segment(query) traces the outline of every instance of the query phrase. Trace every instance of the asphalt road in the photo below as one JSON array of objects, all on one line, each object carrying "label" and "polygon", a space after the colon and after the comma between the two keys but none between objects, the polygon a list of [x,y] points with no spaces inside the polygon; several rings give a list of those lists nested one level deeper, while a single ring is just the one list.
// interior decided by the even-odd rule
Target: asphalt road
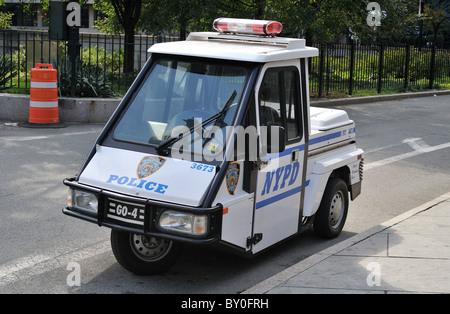
[{"label": "asphalt road", "polygon": [[[312,232],[288,241],[253,259],[249,260],[212,249],[187,245],[178,263],[167,274],[145,277],[136,276],[121,268],[115,260],[109,245],[109,230],[63,215],[61,210],[66,204],[67,190],[61,180],[77,173],[103,125],[72,125],[59,129],[31,129],[0,123],[0,293],[191,293],[238,293],[313,254],[450,191],[450,95],[365,104],[342,106],[356,123],[358,146],[365,150],[365,168],[362,194],[352,203],[344,230],[337,239],[326,241],[317,238]],[[74,281],[74,272],[80,270],[80,283]]]}]

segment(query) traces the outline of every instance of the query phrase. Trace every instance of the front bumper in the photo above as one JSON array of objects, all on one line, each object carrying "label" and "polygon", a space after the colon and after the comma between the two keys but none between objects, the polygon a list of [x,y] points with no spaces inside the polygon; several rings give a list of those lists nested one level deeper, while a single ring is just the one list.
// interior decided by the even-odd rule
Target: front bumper
[{"label": "front bumper", "polygon": [[[67,207],[62,210],[64,214],[103,226],[122,231],[132,233],[158,237],[176,241],[193,243],[198,244],[208,244],[219,240],[221,232],[221,222],[223,209],[221,203],[215,206],[210,208],[195,207],[169,203],[134,197],[116,193],[84,185],[79,183],[73,178],[68,178],[63,181],[66,186],[73,189],[84,191],[95,194],[98,199],[98,209],[97,213],[91,213],[80,210],[74,207]],[[160,216],[165,210],[175,210],[179,212],[186,213],[206,215],[209,222],[207,232],[201,236],[179,233],[161,229],[157,224]],[[108,214],[108,200],[113,199],[123,202],[137,204],[142,206],[144,212],[143,223],[139,225],[111,218]]]}]

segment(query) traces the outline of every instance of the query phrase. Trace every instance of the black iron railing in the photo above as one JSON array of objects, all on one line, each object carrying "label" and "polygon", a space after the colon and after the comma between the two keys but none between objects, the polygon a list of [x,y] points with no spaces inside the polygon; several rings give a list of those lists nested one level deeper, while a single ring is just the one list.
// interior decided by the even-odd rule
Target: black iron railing
[{"label": "black iron railing", "polygon": [[431,47],[421,49],[410,46],[389,47],[382,45],[373,45],[369,46],[350,44],[330,44],[322,45],[318,44],[314,45],[319,49],[319,57],[310,60],[310,88],[313,95],[319,97],[325,97],[331,93],[336,92],[351,95],[356,91],[365,90],[371,90],[380,93],[386,89],[402,91],[410,90],[431,89],[441,84],[450,84],[450,49],[438,49]]},{"label": "black iron railing", "polygon": [[[80,51],[77,64],[69,63],[67,42],[50,40],[47,32],[41,32],[17,30],[1,30],[0,35],[0,90],[6,88],[11,92],[27,93],[30,87],[30,70],[38,63],[51,63],[58,69],[60,94],[69,96],[71,88],[67,86],[72,84],[68,78],[71,68],[75,66],[77,75],[76,86],[77,96],[94,97],[109,97],[113,95],[121,96],[125,93],[148,58],[148,48],[157,42],[176,41],[178,37],[136,35],[134,43],[134,61],[133,71],[124,71],[124,37],[101,34],[80,34]],[[336,94],[352,95],[365,91],[381,93],[386,90],[406,91],[436,88],[443,84],[450,85],[450,49],[438,49],[434,47],[418,48],[411,46],[390,47],[379,45],[335,44],[314,44],[319,50],[319,56],[309,60],[310,88],[312,97],[325,97]]]},{"label": "black iron railing", "polygon": [[0,33],[0,67],[6,68],[6,72],[15,75],[9,75],[4,83],[3,87],[18,92],[26,93],[30,87],[30,70],[38,63],[50,63],[58,70],[60,94],[70,93],[70,87],[65,85],[72,84],[68,78],[71,72],[71,67],[75,66],[77,78],[77,96],[94,96],[107,97],[114,94],[119,95],[124,94],[149,57],[148,48],[157,42],[163,42],[179,40],[175,37],[165,36],[154,36],[136,35],[134,42],[134,59],[133,70],[124,72],[124,37],[101,34],[80,34],[79,39],[80,52],[75,65],[70,62],[68,42],[64,41],[50,40],[47,32],[3,30]]}]

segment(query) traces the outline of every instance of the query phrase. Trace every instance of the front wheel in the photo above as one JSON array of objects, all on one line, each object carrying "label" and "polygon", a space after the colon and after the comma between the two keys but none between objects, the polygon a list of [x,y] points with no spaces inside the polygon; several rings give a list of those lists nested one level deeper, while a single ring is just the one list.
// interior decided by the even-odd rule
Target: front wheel
[{"label": "front wheel", "polygon": [[349,202],[348,195],[348,189],[346,184],[342,179],[336,178],[330,178],[328,182],[320,205],[315,217],[313,226],[315,231],[318,236],[331,239],[337,237],[340,233],[345,223],[347,215]]},{"label": "front wheel", "polygon": [[112,230],[111,233],[111,245],[113,253],[119,263],[126,269],[138,275],[146,275],[157,274],[168,270],[177,260],[181,251],[182,245],[173,241],[155,237]]}]

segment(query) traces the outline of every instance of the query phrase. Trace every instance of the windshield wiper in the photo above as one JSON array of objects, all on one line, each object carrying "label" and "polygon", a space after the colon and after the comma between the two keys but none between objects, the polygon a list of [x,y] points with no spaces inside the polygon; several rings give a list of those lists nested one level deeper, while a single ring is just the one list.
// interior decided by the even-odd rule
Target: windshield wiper
[{"label": "windshield wiper", "polygon": [[[156,149],[159,154],[163,154],[166,153],[165,150],[168,147],[181,139],[186,135],[190,134],[199,126],[194,123],[194,125],[189,129],[189,133],[182,134],[178,137],[170,137],[164,140],[157,146],[156,145]],[[208,118],[201,123],[201,127],[205,126],[211,122],[220,118],[223,119],[223,117],[229,109],[237,95],[237,91],[235,89],[234,91],[224,106],[221,111]],[[194,116],[192,120],[195,120]]]}]

